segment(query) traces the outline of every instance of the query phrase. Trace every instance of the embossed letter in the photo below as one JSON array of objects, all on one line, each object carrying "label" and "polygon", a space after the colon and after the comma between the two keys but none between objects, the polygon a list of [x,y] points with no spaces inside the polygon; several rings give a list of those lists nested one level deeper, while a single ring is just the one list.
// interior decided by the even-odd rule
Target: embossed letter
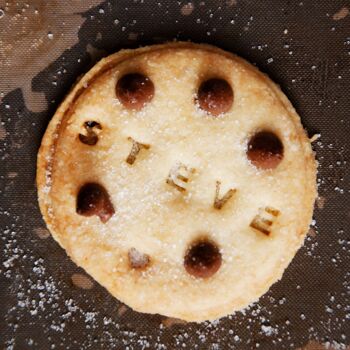
[{"label": "embossed letter", "polygon": [[149,149],[150,147],[151,146],[147,144],[143,144],[136,141],[133,138],[129,137],[128,136],[128,140],[131,141],[132,141],[132,148],[126,160],[127,163],[131,165],[134,163],[138,154],[141,150],[142,149]]},{"label": "embossed letter", "polygon": [[171,168],[166,183],[170,185],[175,187],[177,189],[182,192],[186,191],[186,185],[189,180],[190,173],[194,173],[195,169],[189,168],[185,165],[181,163],[180,163]]},{"label": "embossed letter", "polygon": [[214,208],[220,210],[226,203],[234,194],[237,190],[235,189],[229,189],[226,193],[222,198],[219,198],[221,181],[220,183],[218,180],[216,183],[216,190],[214,202]]},{"label": "embossed letter", "polygon": [[276,218],[280,213],[280,211],[271,207],[265,207],[262,211],[261,209],[259,214],[255,216],[250,225],[250,227],[251,227],[265,234],[265,235],[269,235],[271,232],[271,227]]},{"label": "embossed letter", "polygon": [[88,121],[84,123],[84,127],[86,132],[86,135],[83,134],[79,134],[79,140],[83,143],[87,145],[93,146],[94,144],[95,146],[98,141],[98,131],[96,130],[101,130],[102,128],[100,123],[93,121]]}]

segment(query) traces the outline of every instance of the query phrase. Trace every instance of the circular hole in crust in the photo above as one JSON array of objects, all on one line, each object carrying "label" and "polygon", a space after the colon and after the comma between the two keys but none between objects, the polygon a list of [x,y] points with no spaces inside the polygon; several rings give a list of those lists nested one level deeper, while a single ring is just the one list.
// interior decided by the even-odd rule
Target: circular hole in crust
[{"label": "circular hole in crust", "polygon": [[97,215],[103,223],[107,222],[114,213],[115,212],[107,191],[102,185],[95,183],[87,183],[82,186],[79,190],[77,197],[76,212],[80,215],[89,217],[90,216]]},{"label": "circular hole in crust", "polygon": [[154,85],[152,81],[146,76],[142,74],[138,73],[130,73],[121,77],[118,81],[116,87],[116,94],[121,103],[127,108],[130,109],[138,110],[142,109],[145,104],[151,101],[154,95]]},{"label": "circular hole in crust", "polygon": [[200,108],[215,116],[228,112],[232,108],[234,94],[232,89],[230,85],[226,80],[218,78],[212,78],[203,82],[202,82],[198,90],[197,101]]},{"label": "circular hole in crust", "polygon": [[262,131],[255,133],[251,138],[248,143],[247,153],[247,157],[255,167],[262,169],[273,169],[277,167],[283,158],[284,148],[282,143],[280,139],[277,135],[272,132],[268,131]]},{"label": "circular hole in crust", "polygon": [[135,248],[131,248],[128,252],[128,256],[130,267],[134,269],[144,269],[150,265],[150,257],[146,254],[142,253],[136,249]]},{"label": "circular hole in crust", "polygon": [[185,255],[184,262],[184,266],[187,272],[191,275],[197,278],[208,278],[214,275],[219,269],[221,265],[222,259],[219,249],[216,244],[211,241],[206,239],[202,239],[195,242],[190,246]]}]

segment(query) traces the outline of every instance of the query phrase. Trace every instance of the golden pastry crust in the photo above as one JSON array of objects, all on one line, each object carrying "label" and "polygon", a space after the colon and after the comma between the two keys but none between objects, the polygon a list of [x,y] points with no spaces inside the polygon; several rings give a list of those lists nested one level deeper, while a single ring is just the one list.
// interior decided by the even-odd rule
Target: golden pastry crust
[{"label": "golden pastry crust", "polygon": [[[51,233],[72,259],[117,298],[139,312],[157,313],[190,321],[212,320],[241,309],[255,301],[279,279],[303,242],[311,220],[316,192],[316,164],[310,142],[291,103],[270,79],[241,58],[211,46],[188,43],[169,43],[132,50],[123,50],[100,61],[77,83],[57,110],[47,129],[38,155],[37,180],[40,209]],[[258,169],[247,159],[247,144],[250,137],[258,130],[269,130],[283,142],[283,160],[273,169]],[[123,75],[136,72],[144,73],[154,83],[154,96],[143,108],[136,110],[125,107],[116,96],[116,84]],[[207,278],[195,277],[184,266],[185,255],[192,243],[203,237],[213,241],[220,250],[221,262],[214,274]],[[200,109],[196,102],[197,91],[202,81],[217,77],[227,81],[233,89],[233,104],[221,115],[213,116]],[[115,213],[104,222],[97,216],[84,216],[77,213],[77,194],[85,183],[99,183],[107,190]],[[189,176],[185,192],[168,183],[169,171],[181,163],[194,170]],[[261,210],[270,207],[276,210],[276,215],[265,212],[272,221],[269,236],[254,228],[253,221]],[[93,145],[84,144],[77,135],[84,134],[84,124],[88,121],[99,123],[98,142]],[[149,146],[140,150],[132,164],[126,161],[134,141]],[[220,199],[231,189],[227,202],[213,205],[218,182]],[[136,260],[142,255],[142,264],[133,267],[129,260],[136,254]]]}]

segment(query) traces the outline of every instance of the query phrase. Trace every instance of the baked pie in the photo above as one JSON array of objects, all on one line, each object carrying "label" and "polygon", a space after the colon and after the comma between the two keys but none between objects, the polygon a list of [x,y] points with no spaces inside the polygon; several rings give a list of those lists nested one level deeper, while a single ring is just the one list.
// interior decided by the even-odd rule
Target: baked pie
[{"label": "baked pie", "polygon": [[124,50],[103,59],[81,78],[62,103],[48,126],[38,155],[37,178],[40,208],[50,232],[71,258],[114,296],[139,312],[156,313],[189,321],[212,320],[240,310],[260,297],[279,279],[303,242],[311,221],[316,193],[316,163],[310,142],[292,105],[276,84],[246,61],[232,54],[211,46],[188,43],[170,43],[132,50]]}]

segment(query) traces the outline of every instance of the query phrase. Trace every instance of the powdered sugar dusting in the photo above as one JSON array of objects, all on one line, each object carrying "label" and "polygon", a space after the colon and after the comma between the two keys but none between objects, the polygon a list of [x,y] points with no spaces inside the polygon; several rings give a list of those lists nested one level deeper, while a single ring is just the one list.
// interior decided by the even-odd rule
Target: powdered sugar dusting
[{"label": "powdered sugar dusting", "polygon": [[[2,228],[0,247],[3,254],[0,265],[0,273],[6,297],[3,301],[0,326],[0,347],[7,349],[73,348],[92,349],[104,348],[111,349],[244,349],[302,349],[313,350],[328,349],[345,350],[349,341],[348,321],[349,317],[349,274],[341,274],[347,269],[348,255],[350,245],[338,198],[345,198],[349,190],[342,178],[347,167],[347,152],[341,149],[344,145],[335,143],[339,135],[324,135],[314,145],[320,161],[319,188],[322,197],[326,198],[325,208],[317,202],[316,219],[312,227],[316,234],[306,240],[306,244],[288,270],[284,280],[288,283],[279,283],[256,304],[252,305],[242,312],[216,322],[196,325],[190,323],[164,327],[157,316],[137,314],[130,310],[121,320],[116,317],[117,310],[123,307],[98,285],[91,292],[71,287],[70,275],[77,269],[71,266],[69,260],[51,239],[40,240],[32,229],[43,224],[38,218],[32,223],[32,213],[25,209],[36,204],[34,190],[30,201],[14,201],[13,205],[23,217],[16,216],[10,208],[0,206],[1,223],[11,222]],[[296,27],[288,21],[278,28],[287,57],[282,58],[275,52],[279,37],[273,45],[253,31],[260,18],[254,14],[254,21],[244,9],[249,9],[248,2],[221,0],[215,8],[210,8],[208,1],[201,1],[187,19],[194,15],[193,23],[197,28],[207,26],[209,20],[217,19],[231,30],[232,35],[251,42],[251,53],[248,46],[246,53],[247,57],[263,56],[260,64],[269,63],[269,72],[291,61],[297,69],[290,86],[283,84],[284,89],[293,89],[293,94],[298,101],[304,73],[298,70],[303,64],[300,54],[307,55],[307,47],[303,48],[293,37]],[[133,5],[126,8],[118,1],[118,13],[111,13],[111,7],[106,1],[106,6],[86,15],[90,22],[104,21],[105,17],[113,15],[113,19],[117,18],[115,27],[123,28],[130,41],[134,35],[128,36],[128,30],[140,31],[132,27]],[[316,58],[310,64],[315,92],[323,94],[317,83],[326,79],[330,84],[336,69],[325,53],[319,63]],[[14,199],[24,195],[17,181],[22,181],[23,175],[20,171],[17,179],[11,176],[0,190],[0,196],[12,194]],[[31,91],[30,79],[25,82],[26,98],[32,100],[32,108],[39,99],[44,102],[39,109],[45,105],[43,94]],[[331,100],[332,94],[329,90],[318,102],[325,108],[333,108],[336,116],[336,102],[342,103],[340,95],[337,101]],[[334,37],[333,42],[343,48],[344,54],[348,57],[349,40],[344,35],[341,40]],[[220,43],[219,26],[217,32],[214,24],[207,30],[209,39]],[[343,12],[334,27],[328,29],[335,35],[339,30],[338,25],[345,25],[348,19]],[[235,9],[228,21],[221,10],[227,10],[230,5]],[[7,122],[4,137],[12,139],[14,134]],[[52,44],[59,38],[56,31],[46,37]],[[309,3],[301,1],[295,5],[305,10]],[[305,103],[312,108],[314,101],[305,95]],[[333,218],[336,223],[333,228],[323,223]],[[156,7],[165,12],[169,9],[161,2]],[[337,79],[346,81],[346,72],[342,71]],[[10,14],[0,10],[0,21]],[[96,40],[105,40],[105,34],[98,33]],[[288,11],[287,5],[282,9],[276,6],[274,11]],[[11,154],[6,151],[3,158],[8,160]],[[145,35],[142,26],[138,40]],[[142,5],[144,0],[134,0],[135,4]],[[313,311],[321,305],[324,312]],[[124,15],[130,22],[130,26],[125,25]],[[150,11],[151,15],[160,15],[158,11]],[[74,34],[68,41],[76,41]],[[347,121],[345,117],[341,122],[346,126]],[[324,275],[330,281],[326,285]],[[330,10],[329,21],[334,12]],[[40,333],[45,340],[40,342]],[[177,5],[176,14],[181,13]],[[314,280],[319,288],[316,292]],[[247,37],[250,29],[252,37]],[[300,105],[300,113],[305,108]],[[313,116],[308,110],[308,118]],[[57,21],[65,20],[58,16]],[[19,73],[21,79],[26,75]],[[167,192],[168,199],[173,198]],[[25,119],[21,112],[20,119]]]}]

